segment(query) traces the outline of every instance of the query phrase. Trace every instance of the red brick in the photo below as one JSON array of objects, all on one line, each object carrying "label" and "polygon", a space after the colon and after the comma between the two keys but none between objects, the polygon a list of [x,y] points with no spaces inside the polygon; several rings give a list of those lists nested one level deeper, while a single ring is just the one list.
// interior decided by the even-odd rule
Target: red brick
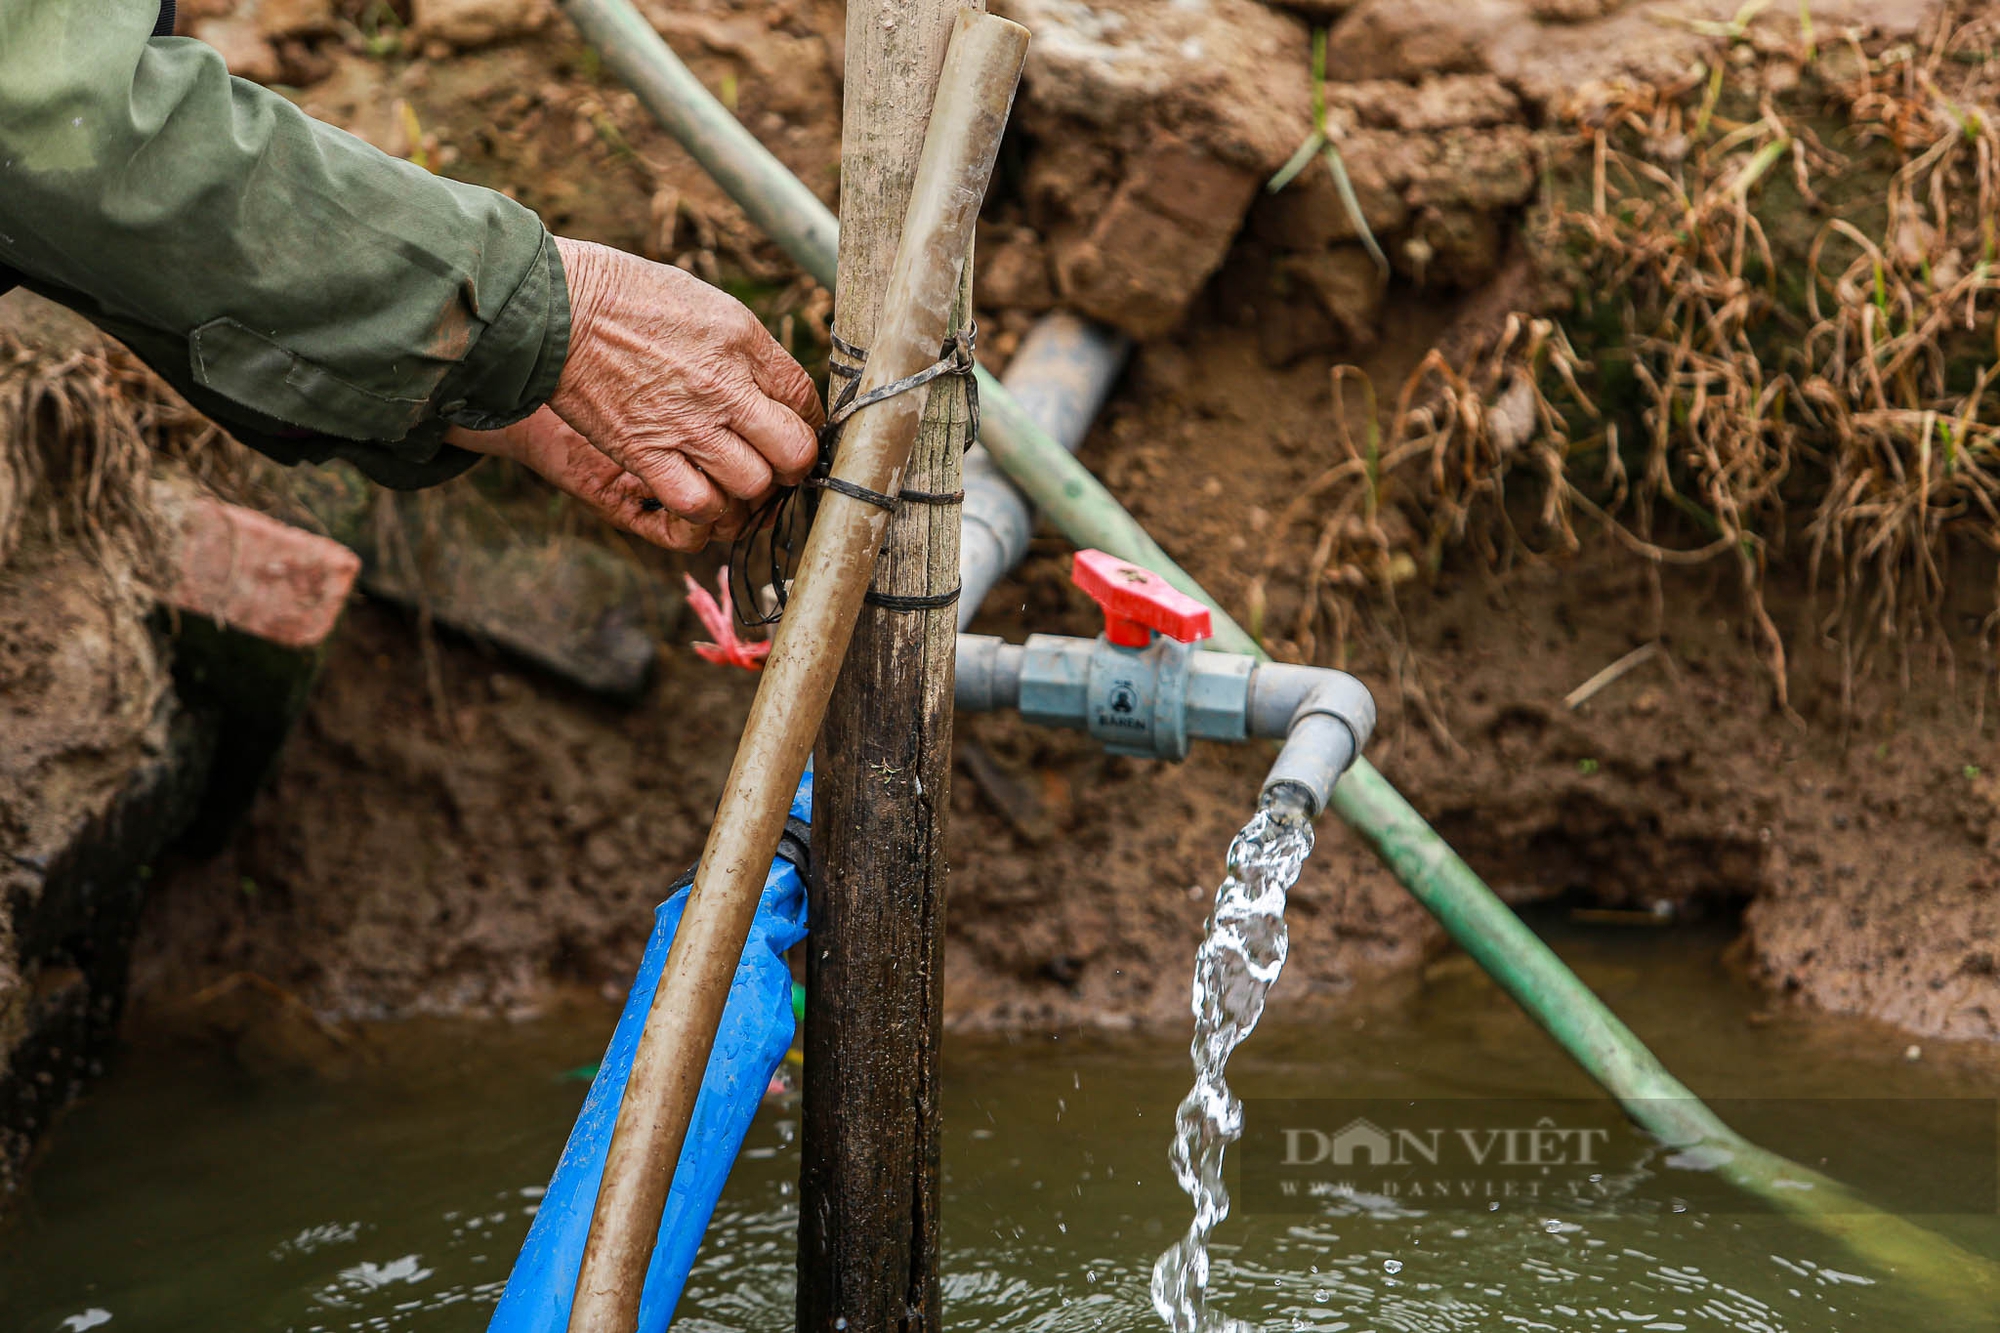
[{"label": "red brick", "polygon": [[173,557],[173,578],[166,601],[179,609],[209,617],[218,623],[290,648],[308,648],[320,644],[333,629],[360,570],[360,558],[336,541],[289,526],[261,513],[205,496],[190,496],[174,506],[178,538]]}]

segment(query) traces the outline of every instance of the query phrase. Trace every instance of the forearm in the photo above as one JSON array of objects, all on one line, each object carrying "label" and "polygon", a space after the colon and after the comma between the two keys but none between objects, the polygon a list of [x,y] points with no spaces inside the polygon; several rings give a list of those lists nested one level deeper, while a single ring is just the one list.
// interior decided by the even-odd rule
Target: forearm
[{"label": "forearm", "polygon": [[442,180],[305,116],[278,95],[228,76],[219,55],[188,39],[149,40],[155,0],[10,0],[0,7],[0,263],[20,270],[33,287],[74,300],[200,401],[236,405],[262,429],[388,449],[400,463],[422,464],[441,450],[447,424],[489,429],[527,415],[553,392],[568,348],[568,297],[560,258],[534,215],[496,193]]}]

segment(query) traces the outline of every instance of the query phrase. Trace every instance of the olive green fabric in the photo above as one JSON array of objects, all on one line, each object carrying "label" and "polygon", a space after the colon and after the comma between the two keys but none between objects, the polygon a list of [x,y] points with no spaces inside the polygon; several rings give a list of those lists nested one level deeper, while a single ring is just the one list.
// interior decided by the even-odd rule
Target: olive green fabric
[{"label": "olive green fabric", "polygon": [[496,192],[440,178],[306,116],[280,95],[230,76],[216,51],[189,38],[152,38],[159,0],[5,0],[0,5],[0,263],[29,288],[87,315],[245,442],[286,463],[346,458],[376,480],[402,488],[429,484],[462,472],[476,457],[443,442],[449,424],[488,430],[525,417],[553,392],[567,352],[570,303],[555,243],[532,212]]}]

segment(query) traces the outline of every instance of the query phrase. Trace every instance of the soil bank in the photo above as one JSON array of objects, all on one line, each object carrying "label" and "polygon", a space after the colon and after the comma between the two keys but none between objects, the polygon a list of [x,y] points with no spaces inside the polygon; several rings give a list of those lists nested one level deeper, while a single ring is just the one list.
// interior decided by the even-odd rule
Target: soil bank
[{"label": "soil bank", "polygon": [[[1243,90],[1227,69],[1153,99],[1154,119],[1093,128],[1087,43],[1044,41],[979,259],[987,354],[1001,360],[1040,308],[1072,303],[1145,335],[1132,370],[1084,451],[1087,462],[1198,578],[1277,646],[1358,671],[1383,705],[1374,760],[1488,880],[1514,901],[1562,898],[1638,922],[1742,910],[1741,962],[1783,995],[1949,1038],[1996,1036],[2000,788],[1976,618],[1960,615],[1847,700],[1809,588],[1775,571],[1764,601],[1793,647],[1790,715],[1773,708],[1732,575],[1718,567],[1659,573],[1600,539],[1556,556],[1514,552],[1496,569],[1462,555],[1331,625],[1318,610],[1325,563],[1312,525],[1287,521],[1290,502],[1343,456],[1328,366],[1348,360],[1395,386],[1432,346],[1513,306],[1507,242],[1533,187],[1528,132],[1589,79],[1675,75],[1735,5],[1364,4],[1298,7],[1335,30],[1334,103],[1360,205],[1397,273],[1383,301],[1352,223],[1317,184],[1284,202],[1249,203],[1293,137],[1219,111]],[[247,821],[222,855],[160,868],[134,964],[140,998],[240,1036],[275,1016],[309,1034],[346,1015],[531,1011],[576,985],[620,993],[663,888],[698,850],[753,684],[667,644],[651,696],[631,709],[589,698],[463,641],[440,641],[434,681],[422,639],[398,612],[357,604],[307,716]],[[1194,946],[1228,839],[1247,816],[1266,750],[1207,748],[1177,768],[1121,759],[1003,718],[964,718],[953,795],[948,1021],[972,1028],[1181,1022]],[[308,106],[403,156],[515,192],[562,231],[627,247],[730,283],[806,355],[823,342],[827,296],[785,264],[553,19],[534,5],[496,6],[492,31],[417,12],[407,33],[312,4],[280,7],[297,29],[251,32],[237,54]],[[824,198],[834,191],[841,47],[838,5],[712,2],[649,11],[703,77]],[[1285,1004],[1373,1002],[1417,986],[1443,946],[1437,930],[1354,838],[1329,825],[1295,896]],[[982,630],[1095,633],[1087,603],[1063,583],[1064,546],[1051,538],[991,600]],[[1304,110],[1310,25],[1294,14],[1238,0],[1246,52],[1297,56],[1271,72],[1271,107]],[[1911,32],[1931,5],[1815,6],[1822,19]],[[1649,660],[1572,710],[1564,696],[1649,642]],[[1120,276],[1137,237],[1167,248],[1136,287]],[[217,0],[188,22],[248,21]]]}]

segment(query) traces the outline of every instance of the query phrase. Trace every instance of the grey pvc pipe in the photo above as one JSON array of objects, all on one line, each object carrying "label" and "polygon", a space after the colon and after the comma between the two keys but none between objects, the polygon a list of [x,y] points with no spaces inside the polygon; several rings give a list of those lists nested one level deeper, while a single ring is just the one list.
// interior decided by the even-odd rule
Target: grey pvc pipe
[{"label": "grey pvc pipe", "polygon": [[[1037,322],[1011,359],[1001,381],[1029,417],[1071,454],[1079,448],[1119,376],[1130,350],[1125,336],[1066,312],[1055,312]],[[1024,556],[1036,518],[1028,497],[1005,475],[983,444],[970,451],[964,461],[960,557],[962,590],[958,627],[968,626],[991,589]]]},{"label": "grey pvc pipe", "polygon": [[1357,679],[1342,672],[1267,663],[1252,671],[1248,717],[1252,735],[1269,735],[1283,705],[1297,699],[1284,724],[1285,744],[1261,786],[1267,798],[1279,787],[1295,787],[1306,799],[1308,816],[1316,818],[1328,805],[1333,789],[1364,748],[1375,724],[1376,710],[1372,695]]},{"label": "grey pvc pipe", "polygon": [[1357,678],[1337,670],[1269,661],[1259,662],[1250,675],[1246,722],[1247,733],[1253,737],[1281,739],[1291,736],[1300,719],[1308,713],[1321,713],[1343,718],[1356,732],[1363,747],[1376,721],[1376,708],[1371,694]]},{"label": "grey pvc pipe", "polygon": [[[1297,787],[1309,818],[1325,810],[1334,787],[1365,746],[1375,724],[1376,710],[1371,694],[1359,680],[1341,671],[1265,662],[1234,678],[1241,690],[1232,709],[1226,695],[1211,702],[1238,724],[1229,730],[1234,739],[1281,739],[1285,742],[1262,787],[1267,796],[1278,786]],[[1028,645],[1009,644],[998,637],[960,633],[956,642],[955,703],[959,710],[973,712],[1012,710],[1021,706],[1023,671],[1037,643],[1045,672],[1054,645],[1065,645],[1087,662],[1093,653],[1116,653],[1100,642],[1039,636]],[[1063,725],[1088,727],[1088,708],[1079,696],[1080,711]],[[1188,734],[1226,739],[1221,731],[1187,726]],[[1185,718],[1194,701],[1178,700],[1177,711]]]},{"label": "grey pvc pipe", "polygon": [[1331,713],[1314,712],[1301,715],[1261,786],[1265,797],[1282,787],[1296,788],[1303,796],[1307,818],[1316,818],[1326,805],[1332,789],[1360,751],[1356,735],[1345,720]]},{"label": "grey pvc pipe", "polygon": [[1019,708],[1021,675],[1025,650],[1022,645],[1008,643],[996,636],[961,633],[957,637],[955,676],[955,706],[959,711],[982,712],[1010,711]]},{"label": "grey pvc pipe", "polygon": [[835,285],[838,221],[813,192],[797,179],[714,97],[627,0],[563,0],[564,11],[610,71],[630,87],[660,123],[744,211],[749,220],[829,289]]}]

